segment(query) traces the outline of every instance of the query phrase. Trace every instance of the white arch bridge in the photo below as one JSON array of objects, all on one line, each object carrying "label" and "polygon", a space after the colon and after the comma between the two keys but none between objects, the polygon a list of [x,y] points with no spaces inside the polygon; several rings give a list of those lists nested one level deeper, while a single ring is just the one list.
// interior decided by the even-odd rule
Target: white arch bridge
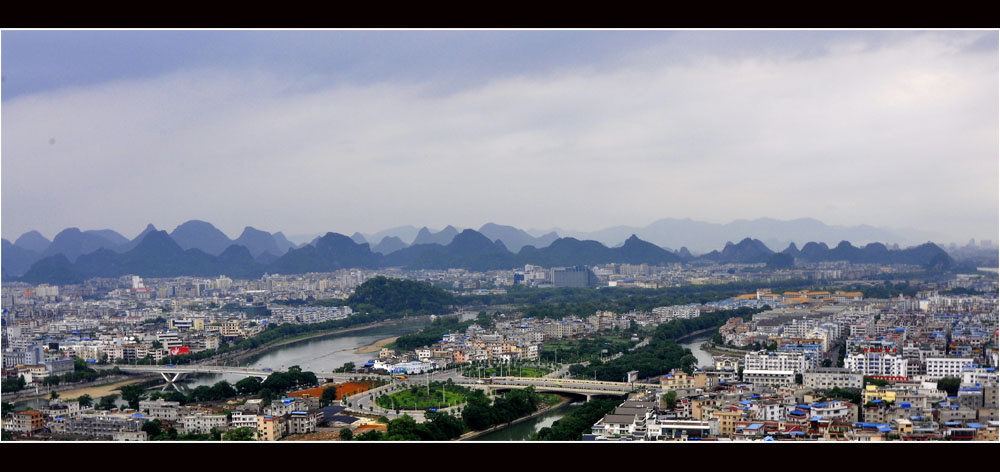
[{"label": "white arch bridge", "polygon": [[231,366],[199,365],[151,365],[147,366],[125,365],[118,365],[119,370],[124,372],[145,373],[159,373],[167,383],[173,383],[183,378],[189,374],[209,373],[214,374],[238,374],[257,377],[264,379],[275,372],[270,369],[235,367]]}]

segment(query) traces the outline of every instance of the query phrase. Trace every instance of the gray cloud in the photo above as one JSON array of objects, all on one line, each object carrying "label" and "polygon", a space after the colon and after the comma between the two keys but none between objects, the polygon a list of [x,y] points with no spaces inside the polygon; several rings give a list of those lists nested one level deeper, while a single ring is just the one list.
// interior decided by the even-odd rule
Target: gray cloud
[{"label": "gray cloud", "polygon": [[[25,94],[4,100],[2,110],[2,224],[7,239],[33,228],[50,237],[64,227],[112,228],[134,237],[148,221],[168,230],[192,217],[211,221],[233,238],[247,225],[288,234],[320,231],[369,232],[403,224],[477,227],[488,220],[525,227],[559,227],[588,230],[619,224],[643,225],[662,217],[684,217],[715,222],[767,216],[782,219],[810,216],[831,224],[909,227],[942,233],[955,240],[998,237],[998,66],[996,32],[875,34],[698,33],[626,49],[614,59],[504,74],[449,91],[437,77],[348,83],[243,66],[202,67]],[[740,43],[746,41],[736,52],[721,46]],[[803,37],[801,48],[788,42]]]}]

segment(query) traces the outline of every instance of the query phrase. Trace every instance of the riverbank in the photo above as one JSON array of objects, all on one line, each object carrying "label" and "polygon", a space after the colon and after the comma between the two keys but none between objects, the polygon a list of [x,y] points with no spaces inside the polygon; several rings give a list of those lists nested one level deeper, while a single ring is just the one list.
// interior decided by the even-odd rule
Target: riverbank
[{"label": "riverbank", "polygon": [[400,319],[386,320],[366,324],[348,328],[343,328],[324,331],[318,333],[308,334],[278,341],[246,351],[242,351],[231,355],[226,354],[208,359],[209,360],[233,360],[238,361],[265,353],[276,348],[297,342],[325,337],[373,328],[391,326],[421,318],[420,316]]},{"label": "riverbank", "polygon": [[381,350],[385,346],[396,341],[400,336],[395,336],[382,339],[368,345],[357,348],[354,352],[358,354],[377,352]]},{"label": "riverbank", "polygon": [[156,377],[156,374],[148,374],[137,377],[122,375],[101,383],[92,383],[85,385],[67,385],[62,388],[48,389],[39,389],[38,394],[17,392],[19,395],[2,399],[6,402],[19,403],[46,397],[53,391],[58,392],[61,398],[73,399],[83,395],[89,395],[95,399],[112,394],[122,386],[135,383],[144,382]]},{"label": "riverbank", "polygon": [[714,331],[718,330],[718,327],[711,327],[700,330],[694,331],[678,338],[674,341],[679,342],[689,338],[695,337]]},{"label": "riverbank", "polygon": [[512,426],[542,415],[548,412],[561,407],[570,402],[570,397],[560,395],[561,401],[560,403],[553,405],[546,405],[535,412],[531,414],[517,419],[507,424],[502,424],[494,426],[485,430],[477,431],[472,431],[464,434],[453,440],[460,441],[468,440]]}]

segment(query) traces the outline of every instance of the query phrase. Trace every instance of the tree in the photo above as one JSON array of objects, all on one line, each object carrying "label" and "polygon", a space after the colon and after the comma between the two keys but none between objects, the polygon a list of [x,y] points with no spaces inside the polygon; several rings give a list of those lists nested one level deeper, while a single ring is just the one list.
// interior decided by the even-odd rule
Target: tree
[{"label": "tree", "polygon": [[9,413],[14,411],[14,405],[11,403],[6,402],[2,402],[2,413],[0,413],[0,416],[5,417],[6,417]]},{"label": "tree", "polygon": [[668,410],[673,410],[676,406],[677,392],[672,390],[667,392],[667,393],[663,395],[663,399],[665,403]]},{"label": "tree", "polygon": [[347,428],[344,428],[340,430],[339,435],[340,439],[344,441],[349,441],[353,438],[353,433],[351,429]]},{"label": "tree", "polygon": [[795,382],[796,384],[801,385],[803,382],[803,374],[799,373],[796,373],[795,376]]},{"label": "tree", "polygon": [[242,395],[250,395],[258,393],[261,388],[261,382],[259,378],[250,376],[238,381],[235,385],[236,390]]},{"label": "tree", "polygon": [[60,395],[59,394],[58,392],[54,391],[53,390],[50,394],[50,401],[58,399]]},{"label": "tree", "polygon": [[956,396],[959,389],[961,385],[961,378],[955,377],[944,377],[937,382],[937,387],[939,390],[943,390],[947,392],[948,396]]},{"label": "tree", "polygon": [[380,431],[376,430],[371,430],[357,436],[356,439],[360,441],[379,441],[383,439],[383,435]]},{"label": "tree", "polygon": [[93,406],[93,400],[90,395],[84,394],[77,398],[76,400],[81,408],[85,408]]},{"label": "tree", "polygon": [[120,389],[122,399],[128,402],[131,409],[138,409],[139,402],[145,397],[144,393],[144,389],[141,385],[135,384],[121,386]]},{"label": "tree", "polygon": [[159,419],[154,419],[153,421],[148,421],[142,426],[141,430],[146,432],[149,439],[151,440],[158,436],[162,433],[162,425]]},{"label": "tree", "polygon": [[95,409],[102,410],[110,410],[116,408],[116,401],[117,395],[110,395],[106,396],[103,396]]},{"label": "tree", "polygon": [[228,430],[222,434],[221,439],[223,441],[251,441],[255,440],[254,435],[254,431],[250,428],[242,427]]},{"label": "tree", "polygon": [[829,359],[825,359],[822,364],[823,367],[831,367],[832,365],[832,361]]},{"label": "tree", "polygon": [[337,390],[336,386],[332,386],[324,389],[321,396],[320,401],[320,406],[323,407],[327,406],[336,401],[336,394]]}]

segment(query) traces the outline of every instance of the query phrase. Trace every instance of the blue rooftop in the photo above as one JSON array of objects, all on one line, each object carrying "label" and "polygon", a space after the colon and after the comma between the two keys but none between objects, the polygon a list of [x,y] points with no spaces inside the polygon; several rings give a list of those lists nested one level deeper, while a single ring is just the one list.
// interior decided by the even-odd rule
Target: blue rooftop
[{"label": "blue rooftop", "polygon": [[752,424],[744,428],[744,429],[751,430],[757,430],[764,426],[765,425],[758,423],[754,423],[756,424]]}]

